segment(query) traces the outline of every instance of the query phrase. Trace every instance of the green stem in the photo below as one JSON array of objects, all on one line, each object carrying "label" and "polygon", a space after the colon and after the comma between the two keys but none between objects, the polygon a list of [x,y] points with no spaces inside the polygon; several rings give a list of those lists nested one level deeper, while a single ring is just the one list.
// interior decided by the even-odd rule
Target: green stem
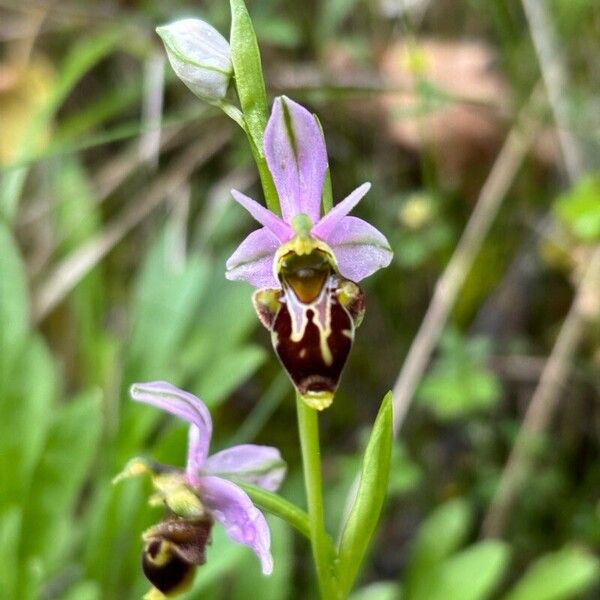
[{"label": "green stem", "polygon": [[250,145],[251,151],[257,167],[259,174],[267,208],[272,212],[281,216],[280,202],[274,184],[272,177],[267,165],[266,159],[262,150],[257,147],[247,127],[243,126],[245,131]]},{"label": "green stem", "polygon": [[333,570],[334,558],[328,543],[329,537],[325,529],[320,458],[318,416],[317,411],[306,405],[297,393],[296,400],[299,432],[309,519],[311,546],[319,582],[321,597],[326,600],[334,600],[339,597]]},{"label": "green stem", "polygon": [[279,200],[270,171],[269,171],[264,154],[256,145],[247,125],[245,118],[242,112],[239,108],[232,104],[223,100],[219,100],[211,103],[222,110],[243,129],[247,136],[253,157],[255,161],[259,174],[267,208],[276,214],[280,215],[280,205]]},{"label": "green stem", "polygon": [[310,540],[310,529],[309,518],[307,514],[295,505],[274,493],[253,485],[244,483],[237,483],[241,487],[258,507],[280,518],[288,523],[304,536]]}]

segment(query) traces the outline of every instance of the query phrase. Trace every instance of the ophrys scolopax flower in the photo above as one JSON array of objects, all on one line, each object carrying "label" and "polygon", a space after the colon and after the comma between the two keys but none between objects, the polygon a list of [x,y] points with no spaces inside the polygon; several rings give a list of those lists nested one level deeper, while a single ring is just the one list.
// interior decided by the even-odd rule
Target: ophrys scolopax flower
[{"label": "ophrys scolopax flower", "polygon": [[182,591],[191,581],[196,566],[205,563],[205,548],[214,521],[221,523],[232,540],[250,547],[260,560],[263,574],[272,573],[273,562],[270,550],[270,533],[265,518],[248,496],[235,482],[247,482],[275,492],[285,476],[286,466],[277,448],[247,444],[235,446],[208,456],[212,430],[212,421],[208,409],[199,398],[168,383],[159,381],[132,385],[130,393],[133,400],[149,404],[168,412],[190,423],[187,462],[184,470],[137,458],[132,460],[116,480],[149,472],[156,492],[150,502],[167,508],[164,521],[144,532],[144,548],[142,562],[145,574],[157,590],[168,595]]},{"label": "ophrys scolopax flower", "polygon": [[321,217],[321,200],[328,163],[324,138],[315,116],[294,101],[284,96],[275,99],[272,112],[264,135],[264,152],[280,201],[282,216],[278,216],[244,194],[234,190],[231,195],[264,227],[248,235],[227,262],[227,278],[247,282],[258,288],[253,298],[257,312],[262,322],[271,332],[274,349],[299,393],[308,404],[320,410],[330,405],[353,342],[355,327],[359,325],[364,313],[364,296],[357,282],[391,263],[392,252],[384,235],[364,220],[348,215],[368,191],[371,184],[364,183],[326,214]]}]

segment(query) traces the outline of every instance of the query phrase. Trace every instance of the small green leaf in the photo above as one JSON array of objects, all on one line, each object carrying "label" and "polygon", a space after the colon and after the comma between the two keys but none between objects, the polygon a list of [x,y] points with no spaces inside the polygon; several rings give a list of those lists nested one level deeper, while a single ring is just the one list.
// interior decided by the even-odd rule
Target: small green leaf
[{"label": "small green leaf", "polygon": [[462,500],[452,500],[437,508],[425,521],[421,526],[413,545],[406,580],[406,592],[407,598],[412,598],[422,579],[428,577],[432,571],[432,569],[457,550],[467,537],[471,524],[471,512],[467,503]]},{"label": "small green leaf", "polygon": [[501,387],[499,379],[486,368],[485,360],[489,354],[487,340],[480,338],[467,339],[450,330],[443,337],[441,343],[441,355],[436,361],[418,389],[418,399],[434,412],[439,419],[447,421],[455,420],[492,408],[501,396]]},{"label": "small green leaf", "polygon": [[506,543],[495,540],[487,540],[474,545],[442,562],[439,566],[433,568],[427,573],[423,573],[421,578],[409,596],[410,600],[446,600],[450,599],[471,600],[485,600],[489,598],[499,583],[507,567],[509,555],[509,549]]},{"label": "small green leaf", "polygon": [[400,600],[402,596],[401,588],[397,582],[381,581],[379,582],[373,583],[358,590],[350,596],[350,600]]},{"label": "small green leaf", "polygon": [[600,239],[600,175],[584,177],[576,186],[557,200],[555,206],[556,215],[567,225],[574,235],[584,242],[593,242]]},{"label": "small green leaf", "polygon": [[263,77],[260,54],[254,28],[244,0],[230,0],[231,14],[231,32],[230,37],[231,57],[234,70],[236,87],[248,131],[260,156],[263,156],[263,135],[268,117],[268,109],[266,92]]},{"label": "small green leaf", "polygon": [[566,547],[558,551],[544,556],[539,559],[530,567],[522,578],[504,598],[504,600],[567,600],[579,598],[592,585],[600,580],[600,564],[598,558],[582,549],[575,547]]},{"label": "small green leaf", "polygon": [[357,495],[342,532],[339,548],[339,575],[340,587],[344,595],[348,594],[358,573],[379,519],[387,491],[392,449],[392,396],[390,391],[384,398],[377,417],[365,452]]}]

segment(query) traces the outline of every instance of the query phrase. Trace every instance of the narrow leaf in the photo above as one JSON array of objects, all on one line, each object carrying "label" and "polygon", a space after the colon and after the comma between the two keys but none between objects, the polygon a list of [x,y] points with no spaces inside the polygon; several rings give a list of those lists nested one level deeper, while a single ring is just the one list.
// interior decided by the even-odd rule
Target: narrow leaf
[{"label": "narrow leaf", "polygon": [[263,133],[266,126],[268,115],[268,109],[266,93],[263,77],[260,54],[254,28],[244,0],[230,0],[231,12],[231,31],[230,38],[231,56],[234,70],[236,87],[249,134],[253,141],[260,156],[263,156]]},{"label": "narrow leaf", "polygon": [[0,391],[8,383],[10,371],[22,348],[26,338],[28,329],[28,301],[25,268],[16,244],[8,228],[4,223],[0,221]]},{"label": "narrow leaf", "polygon": [[66,405],[58,410],[41,460],[35,474],[35,486],[31,497],[27,504],[23,526],[22,550],[25,555],[38,556],[44,560],[46,567],[51,568],[73,541],[75,530],[73,523],[75,505],[88,473],[89,466],[96,450],[100,434],[102,419],[99,390],[93,390]]},{"label": "narrow leaf", "polygon": [[504,600],[567,600],[579,598],[591,585],[600,580],[600,563],[598,559],[584,550],[576,547],[566,547],[558,551],[544,556],[539,559],[530,567],[522,578],[505,597]]},{"label": "narrow leaf", "polygon": [[374,532],[383,506],[388,484],[392,445],[392,396],[390,391],[384,398],[372,431],[365,453],[357,495],[341,535],[339,549],[339,575],[340,587],[345,596],[349,592],[357,575]]},{"label": "narrow leaf", "polygon": [[471,512],[467,503],[459,498],[448,502],[436,509],[422,524],[414,541],[405,581],[407,598],[411,598],[420,586],[423,579],[432,578],[433,570],[445,559],[458,549],[467,537],[471,524]]},{"label": "narrow leaf", "polygon": [[458,553],[426,572],[422,572],[420,578],[417,583],[407,595],[407,600],[446,600],[450,598],[460,598],[460,600],[487,600],[499,584],[508,564],[509,550],[507,544],[496,540],[487,540],[474,545],[463,551]]}]

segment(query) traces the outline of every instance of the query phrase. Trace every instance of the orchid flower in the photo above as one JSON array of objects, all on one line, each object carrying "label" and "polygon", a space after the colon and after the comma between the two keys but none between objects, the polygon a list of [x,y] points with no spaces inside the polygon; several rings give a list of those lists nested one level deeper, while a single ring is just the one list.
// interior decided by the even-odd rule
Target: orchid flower
[{"label": "orchid flower", "polygon": [[[172,595],[174,587],[179,591],[181,583],[187,583],[196,566],[205,563],[204,548],[208,540],[213,520],[222,524],[227,534],[233,541],[250,547],[260,560],[263,574],[272,573],[273,561],[270,550],[270,532],[265,518],[248,496],[234,481],[253,484],[270,491],[278,490],[287,469],[278,450],[272,447],[247,444],[235,446],[208,456],[212,430],[212,421],[208,409],[199,398],[168,383],[159,381],[134,384],[129,391],[133,400],[149,404],[172,414],[190,423],[186,470],[151,464],[140,459],[133,459],[117,479],[148,472],[152,474],[154,486],[157,492],[152,501],[167,507],[170,517],[144,534],[146,543],[143,558],[144,571],[157,590]],[[173,570],[177,576],[173,579]]]},{"label": "orchid flower", "polygon": [[247,282],[259,289],[254,295],[254,304],[261,321],[271,332],[274,349],[300,395],[311,406],[320,410],[330,405],[353,341],[355,327],[360,324],[364,311],[364,296],[356,283],[390,263],[393,254],[384,235],[364,220],[348,215],[370,189],[370,183],[364,183],[321,218],[321,200],[328,163],[324,137],[314,115],[284,95],[275,99],[271,115],[264,134],[264,152],[280,201],[282,216],[278,216],[239,191],[232,190],[232,195],[263,227],[251,233],[239,246],[226,263],[226,278]]}]

